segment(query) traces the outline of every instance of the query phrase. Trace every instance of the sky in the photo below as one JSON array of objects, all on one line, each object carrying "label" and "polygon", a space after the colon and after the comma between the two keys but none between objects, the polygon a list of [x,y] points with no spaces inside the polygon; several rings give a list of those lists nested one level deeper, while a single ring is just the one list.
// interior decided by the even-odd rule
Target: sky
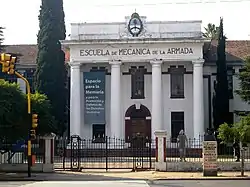
[{"label": "sky", "polygon": [[[227,38],[231,40],[250,40],[250,27],[249,14],[250,0],[135,0],[64,0],[65,22],[68,36],[70,33],[70,23],[89,22],[123,22],[125,16],[130,16],[135,10],[142,16],[147,16],[147,21],[171,21],[194,20],[202,20],[202,27],[204,27],[209,23],[219,24],[220,17],[223,17],[224,21],[224,28]],[[4,34],[5,39],[4,44],[36,44],[37,40],[37,35],[39,28],[39,24],[38,17],[40,8],[41,0],[0,0],[1,5],[0,16],[0,26],[5,27]]]}]

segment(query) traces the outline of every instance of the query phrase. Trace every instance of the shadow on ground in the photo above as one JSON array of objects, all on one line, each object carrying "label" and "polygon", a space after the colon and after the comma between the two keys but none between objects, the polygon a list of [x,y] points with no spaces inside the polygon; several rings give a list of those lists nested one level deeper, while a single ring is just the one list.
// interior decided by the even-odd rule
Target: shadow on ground
[{"label": "shadow on ground", "polygon": [[0,176],[0,181],[100,181],[119,180],[138,180],[138,179],[119,177],[105,176],[85,173],[84,172],[77,174],[79,173],[68,173],[70,172],[64,173],[60,173],[56,172],[54,173],[32,173],[32,176],[29,178],[27,174],[28,173],[11,173],[13,174],[7,173],[1,173]]}]

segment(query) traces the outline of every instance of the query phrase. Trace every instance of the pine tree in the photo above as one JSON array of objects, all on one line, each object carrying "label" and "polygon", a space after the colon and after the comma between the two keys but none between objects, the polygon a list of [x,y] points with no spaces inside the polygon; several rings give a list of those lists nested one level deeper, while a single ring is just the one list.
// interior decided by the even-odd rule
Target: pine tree
[{"label": "pine tree", "polygon": [[3,35],[4,36],[3,34],[3,29],[5,28],[1,27],[0,28],[0,52],[2,52],[4,47],[2,44],[4,39]]},{"label": "pine tree", "polygon": [[65,121],[67,118],[65,115],[67,94],[65,85],[67,78],[66,74],[65,57],[64,53],[61,48],[60,40],[64,40],[66,36],[66,32],[64,20],[63,0],[42,0],[42,4],[40,8],[39,23],[40,30],[39,30],[37,42],[38,42],[37,67],[35,74],[35,89],[41,93],[46,94],[52,105],[52,114],[54,115],[58,125],[58,131],[61,135],[65,130]]},{"label": "pine tree", "polygon": [[217,50],[217,59],[216,63],[217,67],[217,73],[215,85],[215,92],[213,100],[213,109],[214,107],[213,114],[213,122],[215,130],[217,130],[219,126],[225,122],[229,122],[229,96],[228,85],[227,72],[226,59],[225,50],[226,38],[224,34],[223,24],[223,20],[221,17],[220,19],[219,34]]}]

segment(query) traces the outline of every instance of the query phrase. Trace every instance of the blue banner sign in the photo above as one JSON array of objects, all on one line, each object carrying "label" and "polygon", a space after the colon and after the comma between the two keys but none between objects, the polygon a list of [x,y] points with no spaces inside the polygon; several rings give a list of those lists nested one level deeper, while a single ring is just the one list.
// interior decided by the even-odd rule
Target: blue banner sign
[{"label": "blue banner sign", "polygon": [[96,124],[105,124],[105,77],[106,73],[104,72],[84,72],[84,123],[87,124],[91,124],[89,125]]}]

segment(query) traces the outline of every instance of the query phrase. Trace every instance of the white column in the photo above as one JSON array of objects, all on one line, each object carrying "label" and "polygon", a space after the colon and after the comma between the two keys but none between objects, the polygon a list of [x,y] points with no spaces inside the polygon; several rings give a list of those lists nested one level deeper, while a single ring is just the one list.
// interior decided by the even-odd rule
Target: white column
[{"label": "white column", "polygon": [[122,130],[122,126],[121,121],[122,121],[121,116],[121,70],[120,65],[121,67],[121,62],[119,61],[113,61],[109,63],[111,66],[111,87],[110,114],[110,126],[111,134],[110,132],[111,137],[120,138],[121,138],[122,134],[121,135]]},{"label": "white column", "polygon": [[199,135],[203,135],[204,133],[204,112],[203,85],[203,67],[204,61],[203,59],[199,59],[199,60],[192,61],[193,65],[193,122],[194,134],[194,138],[199,138]]},{"label": "white column", "polygon": [[81,80],[80,82],[81,76],[80,65],[78,62],[77,64],[73,62],[73,63],[70,64],[71,68],[70,81],[71,79],[70,92],[70,135],[79,135],[80,137],[81,127],[81,115],[83,115],[83,113],[81,111]]},{"label": "white column", "polygon": [[162,119],[163,108],[162,101],[162,72],[161,68],[162,62],[161,60],[154,60],[156,61],[151,61],[152,69],[152,139],[155,131],[163,130]]}]

